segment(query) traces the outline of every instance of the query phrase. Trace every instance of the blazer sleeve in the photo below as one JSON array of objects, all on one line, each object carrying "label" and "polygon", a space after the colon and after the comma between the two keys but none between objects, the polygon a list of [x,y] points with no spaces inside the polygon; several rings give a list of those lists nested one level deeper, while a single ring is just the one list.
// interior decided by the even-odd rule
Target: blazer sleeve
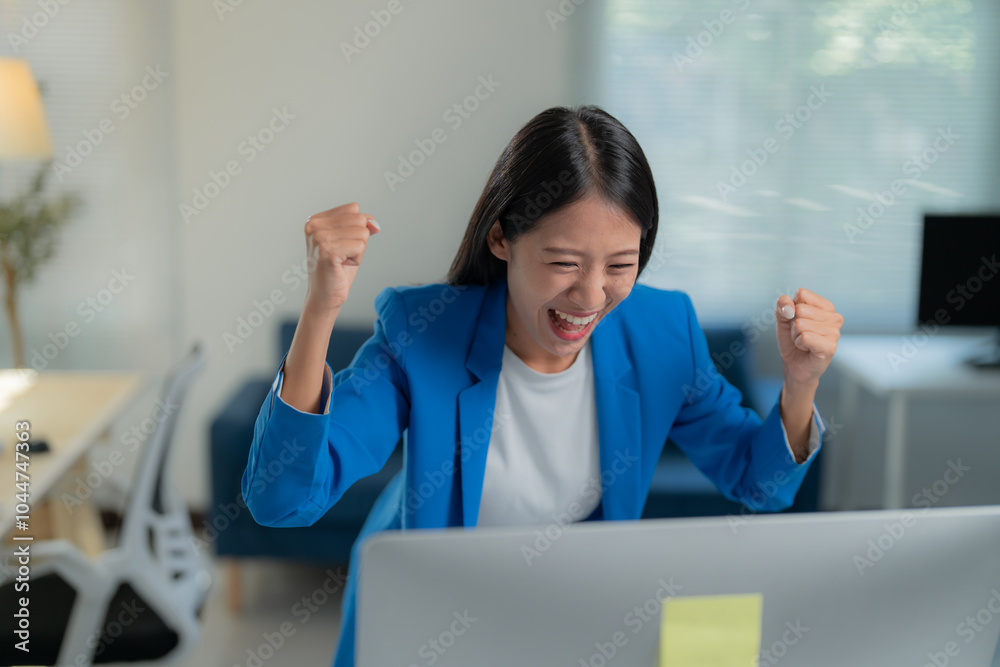
[{"label": "blazer sleeve", "polygon": [[802,464],[796,462],[788,445],[787,437],[780,415],[780,401],[776,401],[767,417],[762,421],[755,411],[740,406],[741,392],[719,374],[711,358],[706,338],[699,324],[689,296],[684,294],[693,363],[691,379],[684,387],[685,399],[668,436],[688,455],[694,465],[706,475],[726,497],[757,511],[776,511],[789,507],[821,445],[823,426],[815,427],[815,404],[809,456]]},{"label": "blazer sleeve", "polygon": [[410,401],[404,361],[409,335],[405,328],[405,306],[399,293],[392,288],[386,288],[375,299],[377,315],[373,335],[360,347],[348,367],[335,374],[326,362],[320,404],[326,406],[323,415],[302,412],[284,402],[279,393],[283,378],[284,356],[272,386],[259,411],[242,483],[242,493],[250,513],[258,523],[268,526],[309,526],[325,514],[355,481],[379,471],[385,464],[408,425]]}]

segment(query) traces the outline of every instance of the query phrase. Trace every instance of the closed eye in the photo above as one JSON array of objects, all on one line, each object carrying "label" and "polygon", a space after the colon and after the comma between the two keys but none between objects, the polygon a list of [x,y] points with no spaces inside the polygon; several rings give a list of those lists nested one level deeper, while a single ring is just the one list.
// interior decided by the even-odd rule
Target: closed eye
[{"label": "closed eye", "polygon": [[[552,264],[560,266],[569,267],[575,266],[575,263],[561,262],[553,262]],[[620,264],[612,265],[612,268],[627,268],[635,265],[630,263],[628,264]]]}]

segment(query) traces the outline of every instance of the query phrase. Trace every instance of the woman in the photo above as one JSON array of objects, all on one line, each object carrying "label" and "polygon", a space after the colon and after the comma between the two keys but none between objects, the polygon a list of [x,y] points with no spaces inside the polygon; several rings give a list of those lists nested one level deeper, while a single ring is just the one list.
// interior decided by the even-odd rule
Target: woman
[{"label": "woman", "polygon": [[[354,547],[343,605],[342,630],[334,667],[353,664],[357,545],[371,532],[388,529],[639,519],[663,444],[669,435],[726,496],[762,511],[789,506],[819,445],[823,428],[813,403],[816,387],[835,350],[843,319],[827,300],[805,289],[776,301],[777,336],[786,382],[766,420],[739,406],[741,394],[716,372],[690,300],[684,292],[652,288],[635,282],[653,251],[659,209],[652,174],[639,144],[624,126],[598,107],[549,108],[524,125],[501,154],[480,197],[445,283],[389,288],[377,295],[375,333],[360,349],[349,367],[334,376],[325,359],[331,333],[378,223],[352,202],[309,217],[305,230],[308,253],[313,260],[305,303],[292,343],[259,414],[243,483],[244,498],[256,521],[269,526],[311,526],[357,480],[381,469],[406,430],[406,464],[377,500]],[[294,437],[303,450],[261,494],[250,494],[257,469],[284,455],[284,443]]]}]

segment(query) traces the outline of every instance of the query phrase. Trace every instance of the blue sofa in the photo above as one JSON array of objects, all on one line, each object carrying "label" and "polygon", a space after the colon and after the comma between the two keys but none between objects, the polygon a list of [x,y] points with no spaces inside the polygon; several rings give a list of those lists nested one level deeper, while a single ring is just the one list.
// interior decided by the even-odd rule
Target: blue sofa
[{"label": "blue sofa", "polygon": [[[662,518],[745,514],[752,511],[722,495],[711,481],[700,472],[680,449],[668,438],[653,476],[642,518]],[[709,327],[704,330],[710,353],[720,374],[741,392],[741,404],[764,417],[777,399],[782,385],[780,378],[763,377],[753,374],[750,361],[751,351],[743,330],[733,327]],[[820,480],[823,450],[816,455],[800,487],[793,504],[783,512],[819,512]]]},{"label": "blue sofa", "polygon": [[[243,502],[241,486],[243,472],[246,466],[256,418],[274,377],[250,379],[243,384],[212,422],[210,432],[212,503],[207,519],[208,537],[213,539],[218,556],[287,558],[324,563],[347,563],[352,545],[378,494],[402,467],[402,438],[382,471],[355,482],[329,512],[310,527],[272,528],[256,524]],[[338,325],[334,328],[326,359],[335,372],[349,365],[358,349],[373,333],[373,328]],[[296,326],[296,321],[285,321],[281,326],[275,368],[289,348]]]},{"label": "blue sofa", "polygon": [[[309,561],[326,565],[334,563],[348,564],[351,547],[379,493],[402,466],[402,439],[382,471],[356,482],[333,508],[311,527],[275,528],[257,525],[242,500],[241,481],[253,435],[255,420],[273,378],[252,378],[240,387],[212,422],[210,432],[212,503],[207,516],[206,538],[213,543],[218,556],[234,558],[277,558]],[[724,497],[668,438],[653,480],[642,518],[656,518],[739,514],[742,506]],[[781,382],[751,377],[748,352],[731,354],[749,349],[742,331],[737,328],[709,328],[704,331],[719,372],[741,392],[744,405],[761,413],[761,405],[769,409],[777,397]],[[326,358],[335,372],[349,365],[357,349],[373,332],[372,327],[335,326]],[[813,463],[789,512],[817,511],[822,450]],[[281,327],[275,367],[290,346],[296,323],[288,320]],[[230,607],[239,608],[239,591],[230,591]],[[238,586],[238,578],[231,577],[231,585]]]}]

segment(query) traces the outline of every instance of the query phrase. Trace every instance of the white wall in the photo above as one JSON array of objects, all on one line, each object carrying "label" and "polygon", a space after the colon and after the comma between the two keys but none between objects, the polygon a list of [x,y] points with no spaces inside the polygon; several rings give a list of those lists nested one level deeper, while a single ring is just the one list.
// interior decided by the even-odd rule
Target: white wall
[{"label": "white wall", "polygon": [[[176,186],[168,223],[180,231],[180,256],[174,277],[180,296],[183,347],[198,337],[208,343],[209,365],[194,387],[180,433],[176,468],[186,499],[197,508],[208,503],[208,428],[211,420],[246,378],[275,374],[278,321],[298,316],[306,287],[282,282],[282,274],[304,258],[303,225],[310,214],[354,200],[377,218],[383,229],[371,242],[341,320],[369,323],[374,319],[373,298],[387,285],[440,281],[446,273],[490,169],[513,133],[536,113],[552,105],[581,103],[569,78],[574,62],[573,33],[584,28],[590,6],[584,5],[553,29],[545,13],[560,3],[529,0],[493,3],[401,1],[402,10],[349,64],[340,49],[387,1],[340,3],[308,1],[273,3],[245,1],[220,18],[210,2],[177,0],[173,17]],[[439,126],[449,138],[404,182],[391,192],[382,174]],[[229,349],[222,335],[236,333],[236,318],[249,316],[256,300],[265,300],[276,289],[286,300],[244,343]],[[193,189],[210,182],[209,170],[219,172],[233,159],[241,171],[186,223],[178,205],[194,203]],[[501,85],[456,129],[443,120],[443,111],[475,92],[479,78],[492,76]],[[296,116],[251,162],[240,151],[240,143],[267,126],[274,107]]]}]

